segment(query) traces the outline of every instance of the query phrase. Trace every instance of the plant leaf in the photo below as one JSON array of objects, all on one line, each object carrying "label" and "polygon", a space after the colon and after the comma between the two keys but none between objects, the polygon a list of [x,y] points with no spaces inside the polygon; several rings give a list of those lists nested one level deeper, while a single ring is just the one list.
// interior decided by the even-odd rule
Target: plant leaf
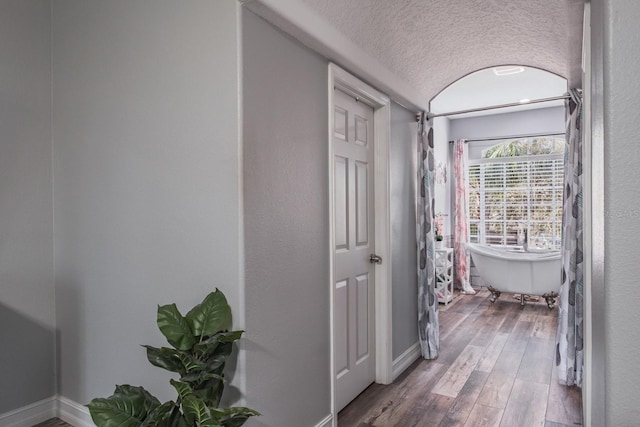
[{"label": "plant leaf", "polygon": [[239,330],[235,331],[226,331],[220,332],[215,335],[218,339],[219,342],[224,343],[231,343],[236,341],[239,340],[244,332],[243,330]]},{"label": "plant leaf", "polygon": [[182,403],[182,408],[188,423],[191,424],[202,427],[222,427],[218,421],[211,416],[210,411],[206,404],[199,398],[194,395],[188,395]]},{"label": "plant leaf", "polygon": [[171,304],[158,307],[157,316],[157,323],[159,328],[170,344],[179,350],[189,350],[196,342],[188,322],[181,314],[177,308],[176,304]]},{"label": "plant leaf", "polygon": [[168,401],[157,407],[154,411],[150,413],[147,417],[142,423],[140,427],[171,427],[171,416],[172,412],[175,407],[175,403],[172,401]]},{"label": "plant leaf", "polygon": [[218,347],[214,353],[207,358],[206,363],[208,371],[217,371],[218,369],[223,370],[226,363],[227,359],[231,353],[232,349],[232,343],[221,343]]},{"label": "plant leaf", "polygon": [[188,425],[185,417],[182,413],[179,406],[175,406],[171,414],[170,425],[170,427],[189,427]]},{"label": "plant leaf", "polygon": [[126,385],[116,385],[115,393],[130,398],[136,405],[141,406],[144,411],[145,416],[161,405],[158,399],[142,387]]},{"label": "plant leaf", "polygon": [[186,418],[179,412],[178,411],[178,416],[172,419],[171,427],[190,427],[187,423]]},{"label": "plant leaf", "polygon": [[197,343],[193,348],[194,353],[196,353],[201,360],[205,360],[213,354],[215,353],[216,349],[220,343],[212,337],[200,343]]},{"label": "plant leaf", "polygon": [[176,350],[165,347],[159,348],[147,345],[143,345],[147,350],[147,358],[149,362],[155,366],[160,367],[169,371],[179,373],[182,375],[186,374],[186,370],[184,369],[182,364],[177,356]]},{"label": "plant leaf", "polygon": [[182,352],[177,352],[176,355],[181,362],[185,369],[187,373],[203,370],[207,365],[196,358],[186,353]]},{"label": "plant leaf", "polygon": [[198,386],[194,388],[194,395],[196,395],[205,401],[210,408],[212,407],[215,408],[219,407],[222,396],[224,389],[224,382],[215,378],[199,383]]},{"label": "plant leaf", "polygon": [[93,422],[98,426],[103,427],[140,427],[142,420],[135,416],[135,410],[128,400],[120,398],[95,398],[87,405],[89,409]]},{"label": "plant leaf", "polygon": [[233,343],[240,339],[245,331],[222,331],[211,336],[193,347],[194,351],[202,355],[201,358],[206,359],[216,352],[218,345],[222,344]]},{"label": "plant leaf", "polygon": [[181,401],[187,396],[193,393],[193,391],[189,383],[180,381],[177,381],[171,378],[170,382],[176,390],[178,393],[179,397]]},{"label": "plant leaf", "polygon": [[92,400],[87,406],[96,425],[103,427],[140,427],[142,422],[150,412],[154,411],[161,404],[158,400],[142,387],[136,387],[128,385],[117,385],[113,395],[107,398],[97,398]]},{"label": "plant leaf", "polygon": [[219,419],[220,424],[224,427],[239,427],[243,425],[249,417],[262,415],[258,412],[247,407],[233,407],[220,410],[211,408],[210,409],[212,415]]},{"label": "plant leaf", "polygon": [[233,343],[231,342],[221,342],[219,348],[218,348],[216,353],[221,356],[227,357],[232,354],[233,348]]},{"label": "plant leaf", "polygon": [[201,371],[194,373],[188,374],[180,378],[181,381],[188,383],[197,388],[202,382],[208,381],[212,379],[216,379],[222,382],[225,382],[224,376],[213,373],[205,371]]},{"label": "plant leaf", "polygon": [[209,336],[225,329],[231,318],[231,309],[223,293],[216,288],[215,292],[210,293],[202,302],[194,307],[189,312],[186,317],[194,336]]}]

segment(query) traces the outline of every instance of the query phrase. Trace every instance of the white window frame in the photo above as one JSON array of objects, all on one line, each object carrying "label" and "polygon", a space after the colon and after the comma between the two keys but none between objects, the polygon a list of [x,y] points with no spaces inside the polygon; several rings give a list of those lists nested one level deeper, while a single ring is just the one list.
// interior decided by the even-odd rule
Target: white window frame
[{"label": "white window frame", "polygon": [[[469,174],[472,167],[478,165],[488,164],[527,163],[545,161],[564,161],[564,153],[556,153],[558,154],[534,155],[491,158],[469,159],[467,163],[467,174]],[[477,220],[469,218],[469,224],[478,223],[478,232],[477,236],[479,244],[486,244],[486,223],[485,212],[486,204],[485,181],[484,168],[480,168],[480,188],[479,192],[480,200],[480,218]],[[551,188],[553,192],[551,205],[550,205],[552,212],[555,212],[559,206],[555,191],[563,192],[563,174],[561,171],[558,185]],[[551,220],[553,233],[551,237],[553,242],[560,242],[561,235],[555,235],[555,230],[559,229],[556,225],[561,224],[562,218],[560,214],[560,217],[555,217]],[[527,218],[523,219],[529,233],[531,229],[531,205],[530,194],[527,194],[527,201],[525,205],[527,212]],[[502,237],[503,245],[508,244],[506,239],[507,227],[506,211],[500,221],[503,226]],[[470,194],[471,189],[467,181],[467,194]],[[527,179],[531,179],[530,174],[530,170],[528,167]],[[553,248],[559,249],[559,245],[552,245]],[[505,212],[508,206],[505,202],[504,206]]]}]

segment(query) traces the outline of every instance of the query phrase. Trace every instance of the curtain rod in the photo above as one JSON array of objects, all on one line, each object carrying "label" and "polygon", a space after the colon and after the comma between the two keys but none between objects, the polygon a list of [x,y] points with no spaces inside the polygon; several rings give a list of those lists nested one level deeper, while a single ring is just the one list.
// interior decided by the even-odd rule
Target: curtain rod
[{"label": "curtain rod", "polygon": [[524,103],[517,102],[499,105],[484,107],[462,110],[445,113],[434,114],[428,113],[427,117],[430,119],[440,117],[456,115],[489,110],[510,107],[526,106],[531,104],[549,102],[560,100],[569,99],[571,95],[563,95],[561,96],[531,100],[531,101]]},{"label": "curtain rod", "polygon": [[[515,135],[495,137],[491,137],[474,139],[465,139],[464,141],[467,143],[472,142],[495,141],[509,139],[533,138],[536,137],[560,136],[560,135],[564,136],[566,134],[563,132],[557,132],[553,133],[547,133],[541,134],[539,133],[535,134]],[[456,142],[453,140],[448,141],[450,144]]]}]

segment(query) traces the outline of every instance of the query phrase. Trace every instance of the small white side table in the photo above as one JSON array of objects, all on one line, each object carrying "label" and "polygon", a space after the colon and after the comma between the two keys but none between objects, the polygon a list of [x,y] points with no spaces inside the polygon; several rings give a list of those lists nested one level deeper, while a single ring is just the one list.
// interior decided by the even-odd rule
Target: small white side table
[{"label": "small white side table", "polygon": [[439,303],[444,303],[445,305],[453,299],[453,267],[454,263],[453,256],[453,248],[444,248],[440,249],[435,249],[436,291],[437,298]]}]

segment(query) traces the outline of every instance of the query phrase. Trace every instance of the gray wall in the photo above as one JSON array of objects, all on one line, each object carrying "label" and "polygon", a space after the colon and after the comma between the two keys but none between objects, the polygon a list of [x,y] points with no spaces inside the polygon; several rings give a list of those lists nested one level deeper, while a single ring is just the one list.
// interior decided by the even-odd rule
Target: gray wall
[{"label": "gray wall", "polygon": [[496,114],[466,118],[451,118],[450,123],[450,140],[469,139],[491,137],[496,137],[537,133],[565,132],[565,116],[564,107],[550,107],[510,113]]},{"label": "gray wall", "polygon": [[0,399],[0,414],[29,404],[55,394],[55,382],[53,252],[51,144],[50,2],[45,0],[3,0],[0,6],[0,289]]},{"label": "gray wall", "polygon": [[640,57],[629,53],[638,51],[639,43],[637,23],[640,19],[640,3],[635,0],[604,0],[604,134],[605,148],[604,165],[606,190],[604,194],[605,208],[605,338],[606,346],[606,422],[608,426],[637,425],[640,414],[637,391],[640,383],[640,369],[637,364],[640,351],[640,292],[637,285],[640,269],[638,261],[638,235],[640,231],[640,177],[638,139],[640,132],[640,122],[638,112],[638,101],[640,97],[640,82],[637,77],[640,72]]},{"label": "gray wall", "polygon": [[141,384],[163,400],[174,398],[167,372],[150,365],[140,344],[164,345],[164,340],[155,325],[157,304],[176,302],[184,312],[217,286],[225,292],[242,328],[240,308],[240,214],[236,2],[189,1],[185,2],[56,0],[53,4],[53,136],[54,142],[56,291],[61,395],[80,403],[112,393],[115,383]]},{"label": "gray wall", "polygon": [[246,292],[246,326],[247,404],[261,412],[263,416],[250,421],[250,425],[292,427],[313,426],[330,414],[329,279],[328,169],[327,62],[245,9],[242,14],[243,60],[243,132]]},{"label": "gray wall", "polygon": [[390,169],[392,281],[392,316],[393,360],[398,357],[418,341],[417,312],[417,266],[416,243],[415,192],[415,160],[417,128],[414,113],[395,103],[391,103]]}]

